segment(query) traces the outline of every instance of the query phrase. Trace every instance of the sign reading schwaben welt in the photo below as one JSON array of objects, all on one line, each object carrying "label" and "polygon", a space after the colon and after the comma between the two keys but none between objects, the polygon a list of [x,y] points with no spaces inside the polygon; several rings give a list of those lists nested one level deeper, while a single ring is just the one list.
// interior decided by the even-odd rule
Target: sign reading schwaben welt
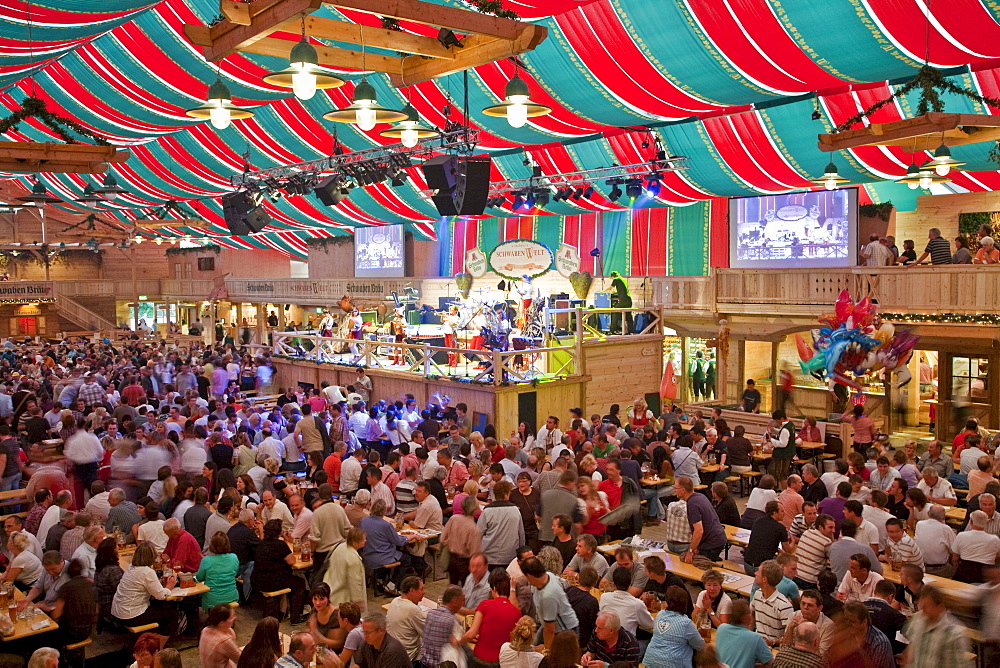
[{"label": "sign reading schwaben welt", "polygon": [[513,279],[519,279],[524,276],[535,277],[545,274],[550,270],[553,260],[553,252],[546,246],[533,240],[515,240],[502,243],[492,250],[489,257],[489,263],[493,271],[504,278]]}]

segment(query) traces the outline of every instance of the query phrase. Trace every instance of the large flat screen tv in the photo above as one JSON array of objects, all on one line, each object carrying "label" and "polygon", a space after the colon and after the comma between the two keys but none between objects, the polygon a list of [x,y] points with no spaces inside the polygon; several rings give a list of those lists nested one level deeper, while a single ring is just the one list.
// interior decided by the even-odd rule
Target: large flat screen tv
[{"label": "large flat screen tv", "polygon": [[360,227],[355,230],[355,276],[376,278],[383,277],[404,277],[404,231],[402,225],[384,225],[382,226]]},{"label": "large flat screen tv", "polygon": [[730,252],[730,265],[734,268],[776,268],[841,267],[855,264],[857,245],[857,206],[858,192],[856,188],[843,188],[831,191],[826,190],[730,199],[729,210]]}]

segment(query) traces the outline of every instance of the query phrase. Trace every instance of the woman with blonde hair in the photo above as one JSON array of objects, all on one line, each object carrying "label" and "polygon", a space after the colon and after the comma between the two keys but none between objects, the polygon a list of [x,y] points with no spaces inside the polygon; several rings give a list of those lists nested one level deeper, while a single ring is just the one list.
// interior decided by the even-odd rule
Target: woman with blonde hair
[{"label": "woman with blonde hair", "polygon": [[237,463],[232,470],[234,475],[238,477],[245,474],[256,465],[256,452],[245,432],[238,432],[233,440],[233,445],[236,450]]},{"label": "woman with blonde hair", "polygon": [[632,408],[629,409],[627,416],[628,420],[629,432],[634,435],[637,432],[641,431],[654,417],[653,413],[648,408],[648,406],[644,398],[640,397],[634,400]]},{"label": "woman with blonde hair", "polygon": [[8,549],[12,557],[9,566],[2,579],[3,582],[14,583],[20,590],[28,592],[42,574],[43,570],[42,562],[30,549],[30,541],[25,533],[20,531],[11,534],[7,542]]},{"label": "woman with blonde hair", "polygon": [[[452,511],[454,515],[462,514],[463,500],[468,497],[478,498],[480,489],[479,484],[475,478],[471,477],[465,483],[461,491],[456,494],[452,503]],[[478,519],[482,511],[476,504],[474,512],[474,518]]]},{"label": "woman with blonde hair", "polygon": [[537,625],[532,617],[525,615],[519,619],[512,630],[509,642],[502,645],[499,656],[499,662],[500,668],[536,668],[545,656],[535,650],[534,642],[537,631]]}]

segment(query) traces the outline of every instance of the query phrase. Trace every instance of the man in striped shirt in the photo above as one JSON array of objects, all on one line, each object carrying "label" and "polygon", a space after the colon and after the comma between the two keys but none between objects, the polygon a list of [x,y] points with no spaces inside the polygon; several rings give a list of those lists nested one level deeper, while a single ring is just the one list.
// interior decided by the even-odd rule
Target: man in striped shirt
[{"label": "man in striped shirt", "polygon": [[818,575],[827,565],[829,547],[833,542],[836,525],[834,519],[830,515],[822,514],[817,516],[815,528],[807,530],[800,538],[796,551],[796,555],[799,559],[798,574],[795,580],[800,589],[817,588]]},{"label": "man in striped shirt", "polygon": [[789,534],[792,541],[797,543],[803,534],[808,530],[814,527],[816,518],[818,514],[816,503],[809,501],[805,501],[802,505],[802,513],[795,515],[789,528]]},{"label": "man in striped shirt", "polygon": [[887,563],[892,562],[901,562],[905,564],[915,564],[923,568],[924,562],[921,550],[914,539],[905,532],[903,522],[896,518],[886,521],[887,538],[885,545],[885,554],[880,556],[880,560]]},{"label": "man in striped shirt", "polygon": [[760,588],[753,596],[750,605],[757,633],[761,635],[769,646],[778,646],[784,635],[785,630],[794,615],[794,608],[790,601],[776,589],[783,576],[782,567],[774,560],[767,560],[761,564],[755,576],[755,582]]},{"label": "man in striped shirt", "polygon": [[921,264],[930,254],[931,260],[931,264],[937,265],[942,264],[952,264],[952,255],[949,241],[941,237],[939,228],[931,228],[928,232],[929,241],[922,255],[913,263],[906,266],[915,266]]}]

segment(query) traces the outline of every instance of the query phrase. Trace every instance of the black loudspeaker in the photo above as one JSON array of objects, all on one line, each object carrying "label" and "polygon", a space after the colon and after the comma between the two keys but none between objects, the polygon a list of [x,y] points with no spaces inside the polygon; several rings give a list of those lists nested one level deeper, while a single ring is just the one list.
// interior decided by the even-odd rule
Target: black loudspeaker
[{"label": "black loudspeaker", "polygon": [[243,236],[253,233],[259,233],[271,222],[271,218],[261,205],[255,205],[250,194],[244,191],[222,196],[224,217],[227,226],[234,235]]},{"label": "black loudspeaker", "polygon": [[491,158],[487,156],[472,157],[438,156],[427,160],[423,165],[425,178],[429,188],[437,190],[432,199],[440,215],[480,215],[484,212],[488,197],[491,166]]},{"label": "black loudspeaker", "polygon": [[326,206],[335,206],[348,197],[343,193],[339,177],[335,176],[330,176],[321,181],[314,189],[315,196]]},{"label": "black loudspeaker", "polygon": [[459,162],[457,157],[453,155],[442,155],[430,158],[423,163],[424,176],[429,188],[436,190],[449,190],[455,187],[458,178]]}]

